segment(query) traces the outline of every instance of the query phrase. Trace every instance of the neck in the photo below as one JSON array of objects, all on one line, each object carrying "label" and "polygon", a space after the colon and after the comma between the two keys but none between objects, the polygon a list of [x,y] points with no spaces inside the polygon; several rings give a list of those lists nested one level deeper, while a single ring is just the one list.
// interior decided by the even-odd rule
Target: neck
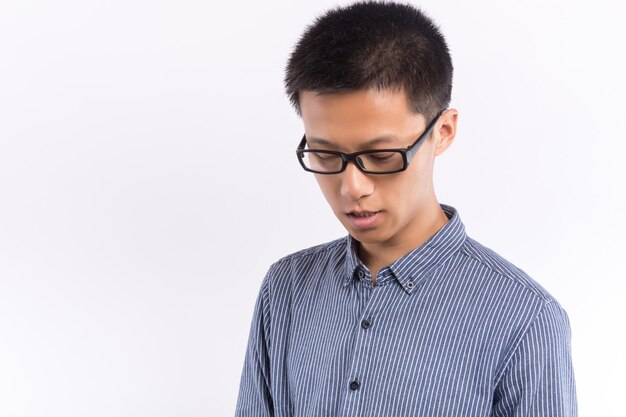
[{"label": "neck", "polygon": [[447,223],[448,219],[445,213],[435,200],[435,204],[427,206],[416,218],[411,225],[404,229],[403,235],[396,239],[384,242],[372,243],[359,243],[358,250],[359,257],[368,268],[371,273],[374,280],[378,271],[424,243]]}]

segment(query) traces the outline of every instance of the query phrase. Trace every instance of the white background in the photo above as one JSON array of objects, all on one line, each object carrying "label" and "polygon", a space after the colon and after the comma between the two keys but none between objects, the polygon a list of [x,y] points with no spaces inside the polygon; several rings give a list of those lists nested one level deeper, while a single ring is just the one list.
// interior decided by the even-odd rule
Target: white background
[{"label": "white background", "polygon": [[[233,414],[253,306],[262,279],[270,264],[288,253],[345,235],[310,175],[301,170],[293,153],[304,128],[283,93],[284,64],[304,27],[334,2],[241,1],[212,3],[207,1],[50,1],[2,0],[0,7],[0,416],[229,416]],[[477,1],[425,0],[419,4],[439,23],[450,44],[455,70],[452,105],[460,111],[459,129],[455,145],[437,161],[436,187],[440,201],[457,207],[470,235],[509,259],[546,287],[569,313],[581,416],[622,416],[625,367],[623,351],[626,226],[624,211],[625,106],[624,7],[620,1]]]}]

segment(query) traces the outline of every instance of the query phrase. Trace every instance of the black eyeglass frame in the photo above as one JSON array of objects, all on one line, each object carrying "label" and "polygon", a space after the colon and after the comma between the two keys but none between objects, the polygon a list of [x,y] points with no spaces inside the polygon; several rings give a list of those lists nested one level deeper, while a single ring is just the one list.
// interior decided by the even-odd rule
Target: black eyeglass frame
[{"label": "black eyeglass frame", "polygon": [[[357,167],[361,171],[368,174],[389,174],[401,172],[407,169],[409,163],[415,155],[423,141],[430,133],[441,116],[447,109],[444,109],[437,113],[437,114],[429,124],[421,135],[416,139],[414,143],[406,148],[378,149],[367,150],[351,153],[345,153],[337,151],[317,149],[304,149],[306,145],[306,135],[303,135],[302,139],[296,150],[299,162],[305,171],[327,175],[340,173],[344,171],[347,166],[348,162],[353,162]],[[399,170],[378,172],[369,171],[363,166],[361,161],[358,157],[362,155],[382,152],[396,152],[401,154],[403,159],[403,165]],[[319,171],[308,168],[304,162],[305,153],[309,152],[329,154],[341,156],[342,164],[339,170],[329,172],[327,171]]]}]

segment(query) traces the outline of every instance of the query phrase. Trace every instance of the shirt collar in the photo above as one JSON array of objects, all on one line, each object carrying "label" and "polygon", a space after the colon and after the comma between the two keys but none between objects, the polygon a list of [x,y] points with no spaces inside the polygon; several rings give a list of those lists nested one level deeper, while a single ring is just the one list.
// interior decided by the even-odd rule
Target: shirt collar
[{"label": "shirt collar", "polygon": [[[465,228],[455,208],[444,204],[439,204],[449,219],[444,226],[420,246],[399,258],[388,266],[391,272],[405,291],[410,294],[416,288],[418,283],[428,276],[435,268],[444,262],[461,247],[466,238]],[[344,286],[350,284],[357,273],[357,269],[364,266],[356,252],[357,242],[352,236],[348,236],[346,240],[345,275]]]}]

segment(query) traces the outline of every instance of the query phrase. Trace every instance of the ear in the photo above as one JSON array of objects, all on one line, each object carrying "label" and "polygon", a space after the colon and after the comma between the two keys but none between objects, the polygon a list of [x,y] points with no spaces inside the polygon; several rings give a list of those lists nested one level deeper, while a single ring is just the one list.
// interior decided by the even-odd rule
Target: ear
[{"label": "ear", "polygon": [[437,140],[435,146],[435,156],[438,156],[444,152],[452,143],[455,137],[456,133],[458,115],[458,111],[454,108],[450,108],[443,113],[435,128],[438,134],[435,136]]}]

